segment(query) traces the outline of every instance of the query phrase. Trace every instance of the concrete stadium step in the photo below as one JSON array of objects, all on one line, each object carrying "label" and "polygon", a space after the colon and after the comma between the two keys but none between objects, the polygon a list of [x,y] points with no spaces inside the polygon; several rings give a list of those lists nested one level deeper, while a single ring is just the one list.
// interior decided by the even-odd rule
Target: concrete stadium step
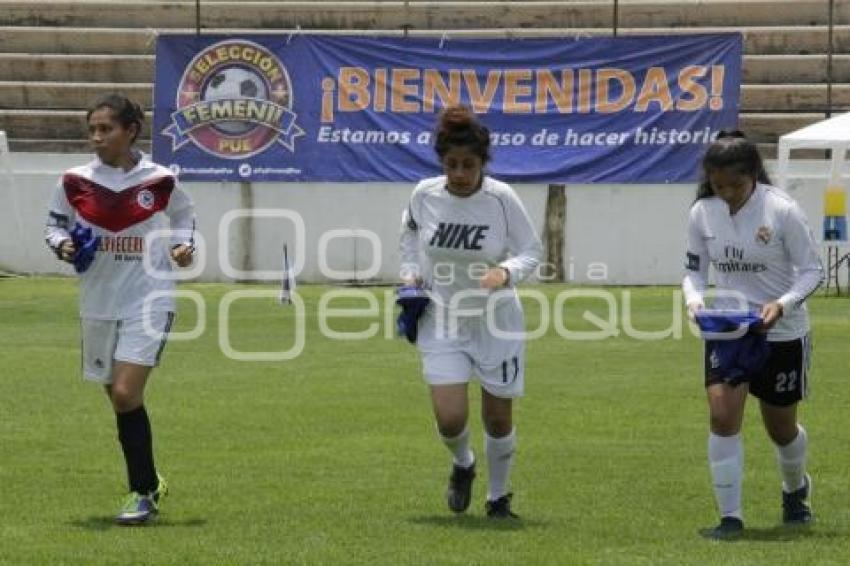
[{"label": "concrete stadium step", "polygon": [[[742,73],[742,84],[815,83],[821,83],[827,80],[827,55],[823,54],[816,55],[750,55],[744,56]],[[850,55],[846,54],[833,55],[833,83],[850,83]]]},{"label": "concrete stadium step", "polygon": [[[156,34],[155,30],[123,28],[76,28],[54,27],[29,27],[8,26],[0,28],[0,52],[7,53],[51,54],[154,54]],[[190,29],[185,32],[192,33]]]},{"label": "concrete stadium step", "polygon": [[[9,139],[55,139],[59,140],[68,139],[83,139],[87,137],[87,129],[85,123],[86,110],[29,110],[14,109],[10,110],[0,110],[0,130],[6,131]],[[152,112],[147,112],[142,134],[143,138],[150,138],[150,124],[152,120]]]},{"label": "concrete stadium step", "polygon": [[[122,93],[137,101],[146,108],[152,108],[153,83],[83,83],[0,81],[0,109],[79,109],[88,108],[91,103],[100,96],[112,92]],[[754,112],[825,111],[827,107],[827,88],[825,84],[796,84],[746,85],[741,86],[741,111]],[[832,93],[832,103],[834,111],[850,110],[850,84],[833,84]]]},{"label": "concrete stadium step", "polygon": [[[0,52],[11,53],[82,54],[116,54],[137,55],[154,54],[156,35],[173,33],[192,34],[194,29],[153,30],[149,29],[109,28],[20,27],[0,27]],[[826,26],[786,26],[778,27],[619,28],[619,36],[638,35],[671,35],[705,33],[742,33],[744,37],[744,51],[748,54],[796,54],[823,53],[827,52],[828,30]],[[611,28],[600,28],[559,29],[555,28],[531,28],[460,30],[450,32],[450,37],[538,37],[542,36],[563,37],[594,37],[611,35]],[[836,53],[850,53],[850,24],[834,27],[833,44]],[[269,29],[228,29],[205,29],[204,34],[281,34],[291,30]],[[311,33],[365,35],[388,34],[380,30],[315,30]],[[432,31],[412,30],[411,36],[437,37],[440,33]],[[392,35],[402,35],[401,30],[393,30]]]},{"label": "concrete stadium step", "polygon": [[24,108],[29,109],[78,109],[87,108],[100,96],[110,93],[121,93],[138,102],[145,108],[151,108],[153,87],[152,83],[76,83],[54,82],[16,82],[0,81],[0,109]]},{"label": "concrete stadium step", "polygon": [[[0,81],[109,82],[117,83],[128,82],[152,82],[154,74],[154,55],[60,55],[8,53],[0,53]],[[826,80],[826,55],[746,55],[743,62],[743,84],[767,84],[774,83],[793,84],[820,83]],[[850,83],[850,53],[833,56],[833,83]]]},{"label": "concrete stadium step", "polygon": [[761,143],[776,143],[780,135],[796,130],[825,119],[825,113],[788,113],[784,114],[770,113],[742,113],[739,117],[739,128],[747,133],[748,137],[754,141]]},{"label": "concrete stadium step", "polygon": [[17,53],[0,54],[0,81],[110,82],[117,83],[140,82],[152,82],[154,75],[154,55],[47,55],[43,54],[33,55]]},{"label": "concrete stadium step", "polygon": [[[285,28],[290,27],[344,29],[396,29],[406,25],[418,29],[437,29],[499,27],[604,27],[612,22],[612,5],[607,2],[516,1],[494,0],[485,2],[467,1],[445,2],[424,1],[252,2],[224,2],[207,3],[202,6],[202,27]],[[827,2],[820,0],[689,0],[678,2],[651,0],[622,0],[619,4],[619,25],[623,27],[654,27],[772,25],[822,25],[828,23]],[[24,26],[192,28],[195,24],[195,1],[143,2],[139,1],[95,2],[48,0],[36,3],[18,0],[0,0],[0,26]],[[835,24],[850,24],[850,0],[835,0]]]},{"label": "concrete stadium step", "polygon": [[[82,139],[86,137],[85,126],[85,110],[17,110],[0,110],[0,130],[5,130],[11,139],[48,139],[67,140]],[[763,143],[774,143],[781,134],[795,130],[823,119],[824,113],[740,113],[739,126],[750,135],[753,140]],[[152,115],[148,111],[142,138],[149,138]]]},{"label": "concrete stadium step", "polygon": [[[776,84],[762,85],[744,84],[741,88],[741,110],[745,112],[758,112],[825,111],[827,107],[827,84]],[[850,111],[850,84],[832,84],[832,107],[834,112]]]}]

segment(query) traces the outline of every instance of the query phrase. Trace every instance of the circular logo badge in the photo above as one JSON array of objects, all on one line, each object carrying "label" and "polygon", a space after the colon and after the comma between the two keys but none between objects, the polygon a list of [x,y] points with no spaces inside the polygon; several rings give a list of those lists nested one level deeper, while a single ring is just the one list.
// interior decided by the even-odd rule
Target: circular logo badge
[{"label": "circular logo badge", "polygon": [[151,210],[154,205],[155,198],[152,192],[147,189],[143,189],[137,193],[136,199],[139,206],[147,210]]},{"label": "circular logo badge", "polygon": [[292,112],[293,102],[292,84],[287,70],[276,56],[263,45],[241,39],[231,39],[216,43],[199,52],[186,67],[178,87],[175,111],[172,115],[172,123],[162,132],[173,137],[175,150],[190,142],[204,151],[217,157],[240,160],[263,152],[276,142],[294,152],[294,139],[305,132],[295,124],[297,116]]}]

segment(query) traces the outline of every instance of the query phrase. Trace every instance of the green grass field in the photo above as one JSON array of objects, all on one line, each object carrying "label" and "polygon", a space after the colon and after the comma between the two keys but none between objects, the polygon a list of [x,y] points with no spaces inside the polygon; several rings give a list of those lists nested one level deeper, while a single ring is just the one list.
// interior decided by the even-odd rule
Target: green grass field
[{"label": "green grass field", "polygon": [[[745,424],[746,471],[744,493],[748,535],[735,543],[704,541],[697,532],[716,521],[705,455],[707,412],[702,386],[700,343],[687,332],[681,340],[641,341],[625,336],[595,341],[566,340],[552,331],[529,344],[525,397],[516,406],[519,449],[512,480],[519,523],[494,523],[483,516],[486,471],[481,468],[473,505],[465,516],[452,516],[443,499],[450,458],[436,436],[416,351],[405,342],[380,335],[367,341],[331,341],[319,333],[317,306],[327,287],[302,287],[307,334],[303,354],[286,362],[243,362],[227,359],[219,350],[218,313],[222,296],[234,289],[260,290],[257,286],[186,285],[205,297],[208,330],[196,341],[170,343],[147,391],[147,405],[153,422],[158,465],[172,487],[158,524],[141,528],[118,528],[110,521],[125,490],[123,465],[109,403],[98,387],[80,380],[76,284],[69,279],[0,279],[0,562],[11,564],[105,563],[510,564],[846,564],[850,555],[850,492],[847,488],[850,438],[847,379],[850,299],[815,297],[811,301],[815,348],[810,398],[801,411],[811,439],[810,469],[815,480],[814,504],[818,523],[806,530],[780,527],[779,481],[772,449],[760,425],[756,403],[750,403]],[[229,333],[233,347],[243,351],[286,350],[293,344],[294,308],[279,307],[272,298],[234,302]],[[673,288],[631,288],[634,327],[656,331],[671,325]],[[569,329],[594,328],[580,319],[585,307],[605,317],[604,303],[591,299],[567,301],[563,314]],[[334,330],[361,330],[380,319],[331,320]],[[196,323],[191,303],[182,300],[178,330],[187,330]],[[471,419],[476,453],[482,454],[477,390]],[[529,327],[536,328],[541,309],[531,301],[526,309]],[[535,287],[553,298],[564,286]],[[623,289],[610,289],[621,308]],[[382,298],[387,289],[370,289]]]}]

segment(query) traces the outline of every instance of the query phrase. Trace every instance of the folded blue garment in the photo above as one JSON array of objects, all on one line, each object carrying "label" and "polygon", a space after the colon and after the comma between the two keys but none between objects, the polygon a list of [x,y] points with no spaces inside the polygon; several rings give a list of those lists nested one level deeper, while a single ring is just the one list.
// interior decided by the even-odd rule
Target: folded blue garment
[{"label": "folded blue garment", "polygon": [[75,252],[72,258],[72,262],[77,273],[84,273],[91,265],[100,242],[100,236],[94,236],[91,227],[83,227],[80,223],[75,223],[74,227],[69,232],[75,248]]},{"label": "folded blue garment", "polygon": [[[711,310],[706,309],[695,313],[696,322],[704,334],[710,336],[706,341],[709,372],[729,382],[740,382],[762,369],[769,356],[770,348],[764,333],[754,331],[763,321],[759,315],[751,311]],[[727,338],[721,335],[728,333]]]},{"label": "folded blue garment", "polygon": [[731,310],[723,310],[703,309],[695,312],[695,320],[701,331],[708,333],[720,333],[733,332],[748,329],[763,322],[760,316],[755,311]]},{"label": "folded blue garment", "polygon": [[413,286],[405,286],[397,288],[397,297],[396,304],[401,305],[401,311],[397,319],[397,330],[399,335],[405,336],[410,343],[415,343],[417,338],[418,330],[418,322],[423,313],[430,302],[427,290]]}]

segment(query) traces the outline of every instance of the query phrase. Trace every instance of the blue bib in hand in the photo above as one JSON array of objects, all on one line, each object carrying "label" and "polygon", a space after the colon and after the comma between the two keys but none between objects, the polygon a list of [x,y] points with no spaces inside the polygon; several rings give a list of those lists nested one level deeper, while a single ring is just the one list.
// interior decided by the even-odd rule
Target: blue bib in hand
[{"label": "blue bib in hand", "polygon": [[401,311],[397,319],[397,330],[399,335],[405,336],[410,343],[415,343],[417,338],[418,328],[418,321],[431,301],[426,290],[418,287],[408,286],[397,288],[397,298],[396,303],[401,307]]},{"label": "blue bib in hand", "polygon": [[695,312],[695,320],[700,329],[704,333],[725,333],[748,329],[763,322],[760,316],[756,313],[752,311],[732,310],[723,310],[703,309]]},{"label": "blue bib in hand", "polygon": [[72,262],[77,273],[83,273],[89,268],[95,256],[100,240],[100,236],[94,237],[91,227],[84,227],[77,222],[69,233],[71,237],[75,248],[75,252],[72,258]]}]

